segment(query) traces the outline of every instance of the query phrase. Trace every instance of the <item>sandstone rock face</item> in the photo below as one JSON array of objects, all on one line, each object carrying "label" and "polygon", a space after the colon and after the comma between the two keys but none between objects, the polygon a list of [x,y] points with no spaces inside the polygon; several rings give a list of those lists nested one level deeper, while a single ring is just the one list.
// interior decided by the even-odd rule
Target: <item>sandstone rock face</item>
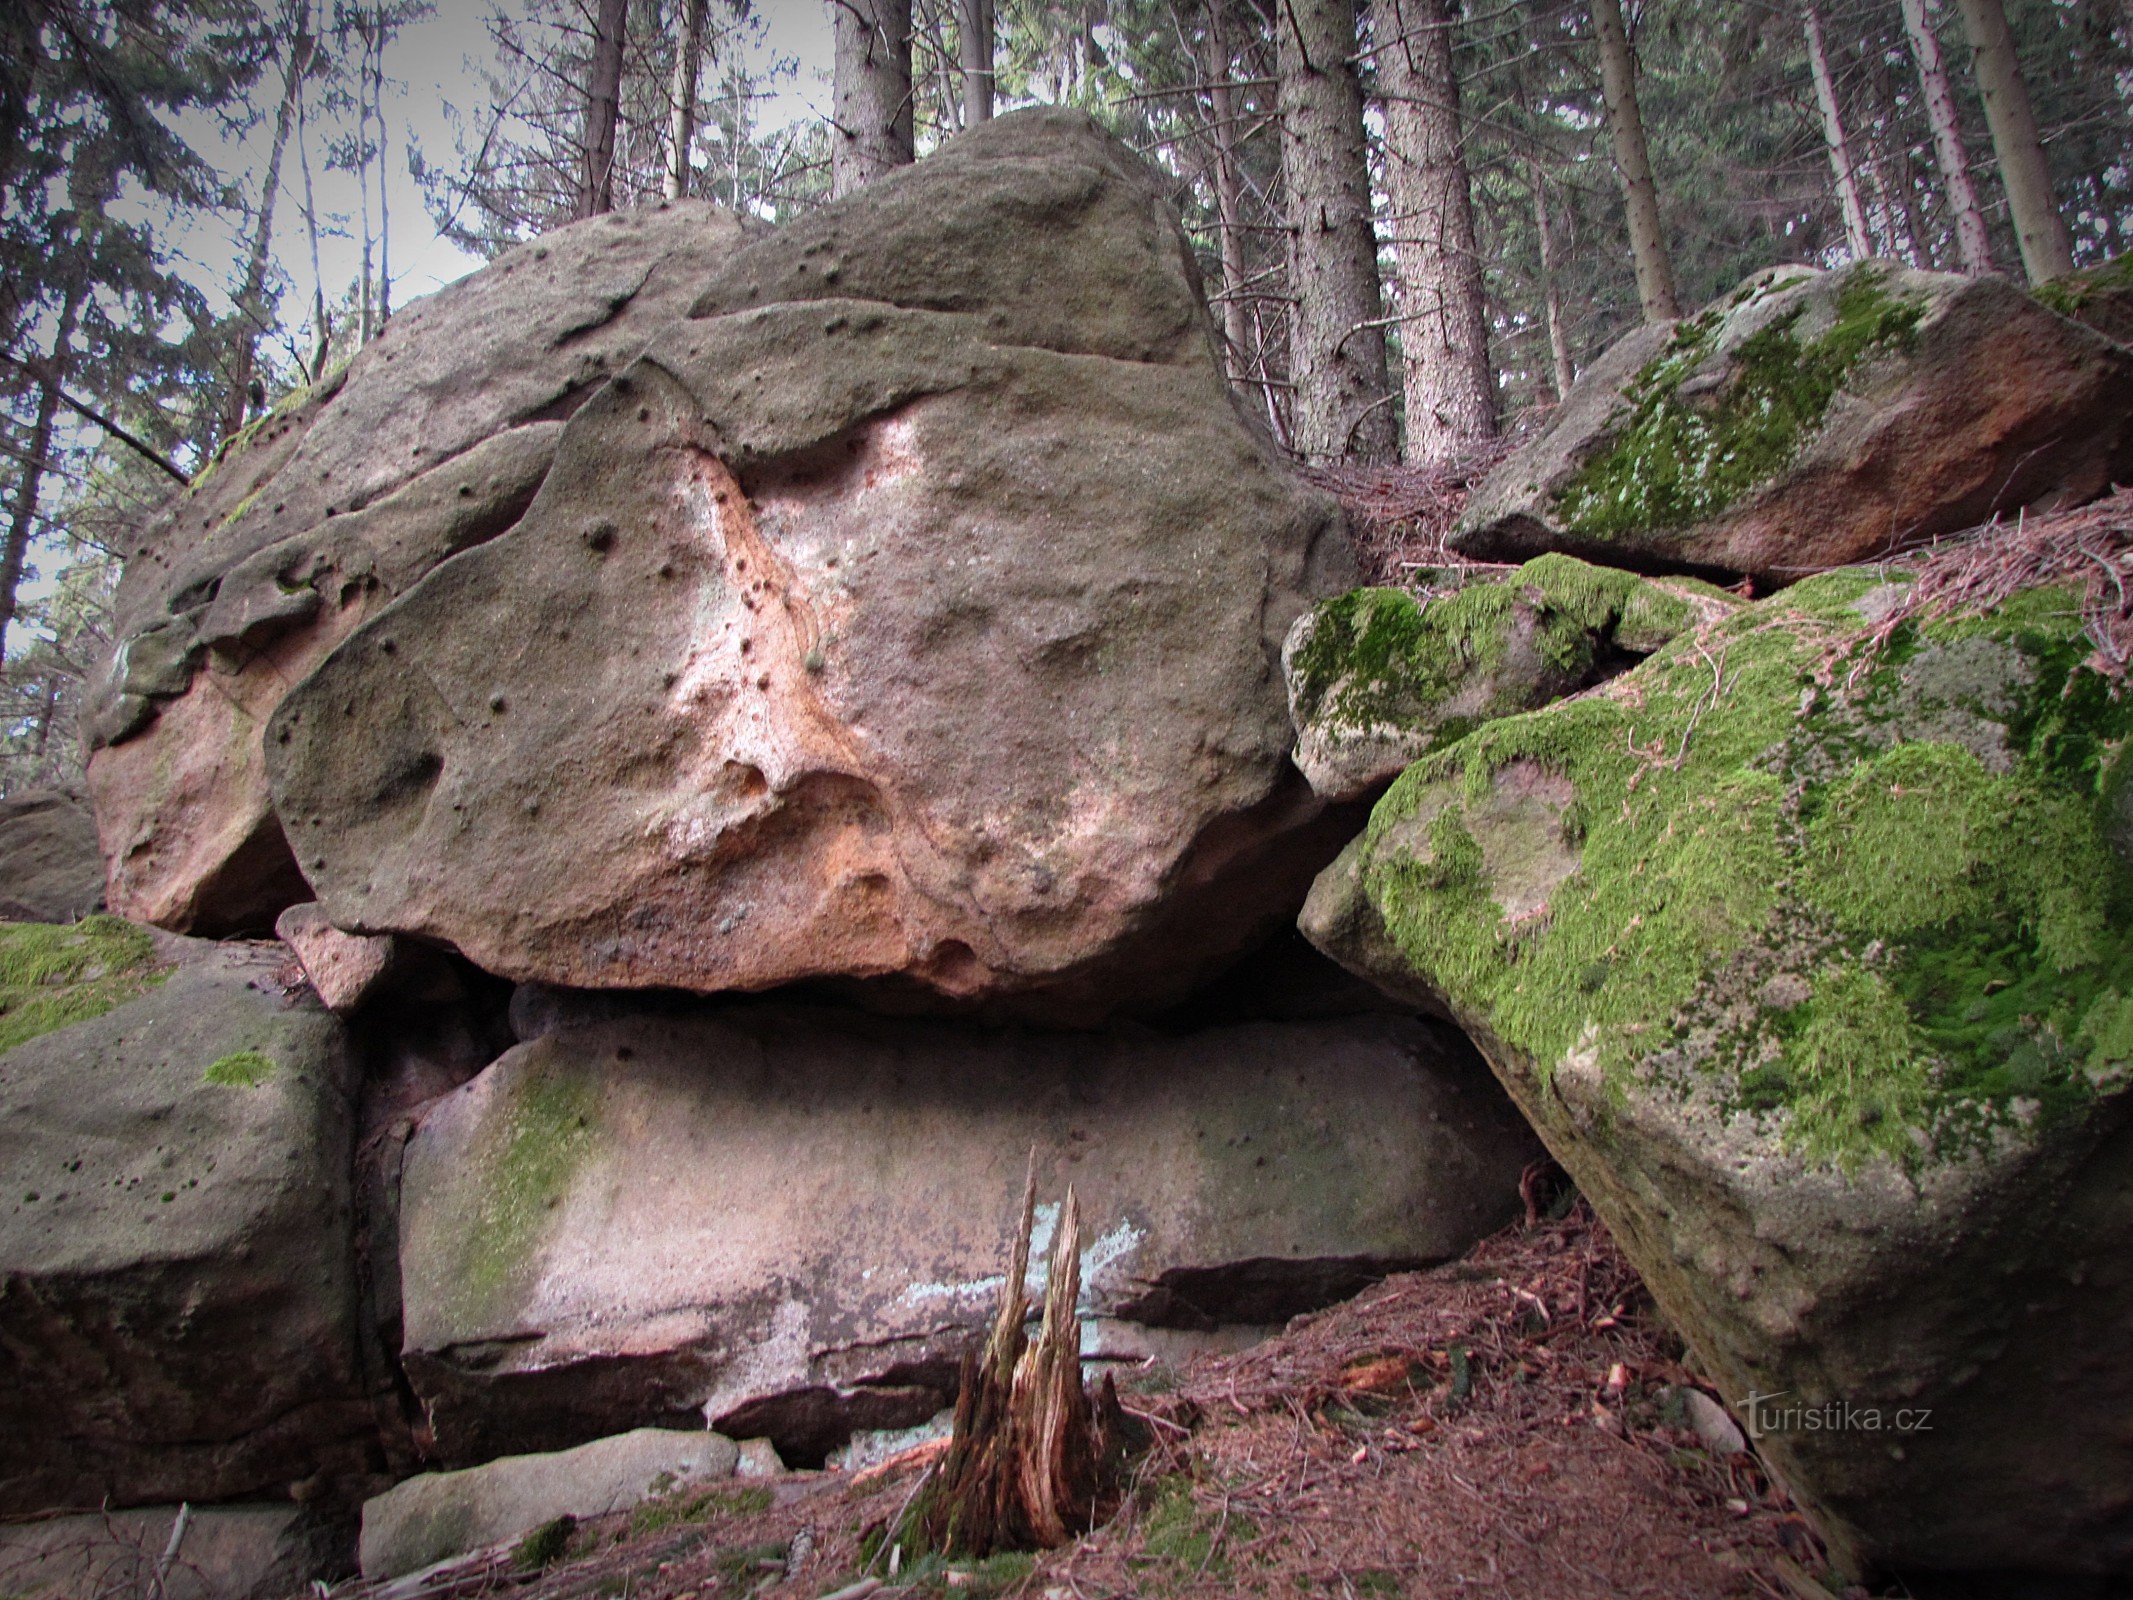
[{"label": "sandstone rock face", "polygon": [[553,1028],[430,1109],[408,1148],[400,1192],[406,1369],[449,1461],[562,1445],[630,1425],[710,1422],[735,1437],[770,1436],[788,1462],[814,1464],[856,1429],[913,1426],[947,1403],[964,1343],[989,1318],[1030,1149],[1038,1147],[1040,1194],[1076,1186],[1089,1238],[1082,1274],[1094,1355],[1140,1358],[1177,1331],[1272,1323],[1353,1291],[1388,1269],[1445,1259],[1517,1213],[1517,1178],[1536,1147],[1477,1059],[1448,1031],[1403,1017],[1239,1026],[1179,1037],[1021,1034],[765,1002],[645,1003],[630,1016]]},{"label": "sandstone rock face", "polygon": [[90,1020],[47,1033],[0,1056],[0,1334],[8,1380],[0,1384],[0,1513],[330,1493],[371,1470],[377,1430],[358,1370],[355,1267],[349,1209],[351,1060],[341,1026],[326,1012],[280,999],[280,947],[224,946],[189,959],[160,987]]},{"label": "sandstone rock face", "polygon": [[[184,1508],[184,1530],[177,1530],[178,1506],[96,1512],[0,1526],[0,1592],[21,1600],[79,1600],[85,1596],[161,1594],[167,1600],[285,1600],[314,1578],[336,1576],[346,1563],[330,1528],[300,1506],[265,1504]],[[163,1562],[174,1532],[180,1532],[177,1547],[168,1563]]]},{"label": "sandstone rock face", "polygon": [[1317,793],[1331,801],[1355,800],[1379,791],[1413,761],[1493,718],[1537,708],[1625,669],[1697,621],[1722,615],[1732,603],[1725,594],[1689,580],[1651,581],[1559,556],[1543,556],[1506,576],[1420,597],[1401,589],[1363,589],[1322,602],[1297,620],[1284,646],[1283,663],[1293,721],[1298,731],[1295,760]]},{"label": "sandstone rock face", "polygon": [[2133,353],[2047,310],[2005,280],[1921,272],[1884,261],[1824,274],[1797,266],[1770,270],[1689,320],[1630,333],[1588,371],[1541,434],[1492,473],[1472,498],[1450,543],[1468,556],[1517,561],[1552,549],[1639,570],[1742,574],[1779,583],[1850,562],[1870,560],[2022,507],[2056,509],[2089,500],[2133,471]]},{"label": "sandstone rock face", "polygon": [[297,956],[306,978],[323,1003],[337,1014],[346,1014],[358,1008],[386,977],[393,964],[397,942],[389,937],[350,935],[332,926],[316,903],[308,902],[285,909],[276,920],[275,933]]},{"label": "sandstone rock face", "polygon": [[342,374],[258,426],[166,511],[127,562],[119,599],[119,646],[91,697],[89,774],[116,911],[180,931],[265,933],[282,907],[308,898],[267,800],[260,735],[281,697],[359,624],[439,562],[508,528],[530,503],[553,455],[562,420],[691,303],[709,273],[750,231],[739,219],[696,201],[593,218],[518,249],[428,299],[412,303]]},{"label": "sandstone rock face", "polygon": [[[1456,1017],[1622,1243],[1727,1400],[1763,1434],[1760,1445],[1856,1567],[2085,1574],[2133,1572],[2133,1382],[2124,1333],[2133,1312],[2133,841],[2126,822],[2133,701],[2112,698],[2066,589],[2021,592],[1988,615],[1898,621],[1905,585],[1852,570],[1821,576],[1666,647],[1640,667],[1575,700],[1482,728],[1411,767],[1377,807],[1367,832],[1313,890],[1305,930],[1356,970],[1403,979]],[[1895,628],[1883,653],[1868,646],[1881,622]]]},{"label": "sandstone rock face", "polygon": [[496,974],[581,987],[753,990],[811,978],[892,980],[901,990],[1076,1022],[1183,991],[1287,912],[1331,849],[1309,832],[1320,808],[1291,771],[1277,654],[1291,620],[1352,569],[1331,503],[1291,481],[1227,397],[1189,251],[1145,169],[1079,113],[1035,112],[997,119],[921,163],[737,252],[705,278],[695,311],[571,418],[536,503],[512,531],[447,563],[349,637],[283,704],[268,747],[275,803],[317,896],[337,926],[446,941]]},{"label": "sandstone rock face", "polygon": [[29,790],[0,800],[0,922],[71,923],[103,907],[104,872],[92,813],[79,795],[59,790]]},{"label": "sandstone rock face", "polygon": [[734,1442],[715,1433],[642,1428],[564,1451],[504,1458],[463,1471],[425,1474],[407,1480],[363,1505],[360,1568],[367,1579],[398,1577],[472,1550],[519,1538],[562,1516],[584,1519],[618,1512],[689,1485],[733,1476],[740,1452]]}]

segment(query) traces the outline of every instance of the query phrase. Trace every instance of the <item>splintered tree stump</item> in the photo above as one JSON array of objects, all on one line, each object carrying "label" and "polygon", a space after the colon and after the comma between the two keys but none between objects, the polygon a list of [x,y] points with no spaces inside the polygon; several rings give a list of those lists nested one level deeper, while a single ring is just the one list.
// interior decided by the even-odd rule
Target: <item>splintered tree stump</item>
[{"label": "splintered tree stump", "polygon": [[1014,1246],[992,1329],[982,1350],[965,1356],[950,1442],[915,1510],[915,1522],[927,1549],[980,1558],[1000,1551],[1054,1548],[1095,1527],[1116,1510],[1128,1422],[1108,1374],[1093,1398],[1082,1383],[1080,1359],[1078,1202],[1069,1186],[1052,1246],[1042,1320],[1034,1345],[1025,1336],[1025,1284],[1035,1200],[1033,1157]]}]

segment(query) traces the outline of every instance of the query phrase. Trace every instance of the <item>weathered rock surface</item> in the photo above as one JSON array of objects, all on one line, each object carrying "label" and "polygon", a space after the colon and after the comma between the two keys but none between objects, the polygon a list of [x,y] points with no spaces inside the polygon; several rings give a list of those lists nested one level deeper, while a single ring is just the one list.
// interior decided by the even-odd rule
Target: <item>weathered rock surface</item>
[{"label": "weathered rock surface", "polygon": [[285,693],[361,622],[443,560],[510,527],[532,501],[553,456],[562,420],[691,303],[712,270],[752,229],[704,202],[681,201],[602,216],[549,234],[405,310],[341,375],[258,426],[169,508],[128,559],[119,597],[119,647],[93,692],[86,723],[94,754],[88,767],[116,911],[181,931],[265,933],[282,907],[309,898],[268,802],[260,742],[264,724]]},{"label": "weathered rock surface", "polygon": [[351,1066],[342,1027],[325,1011],[281,999],[279,946],[195,948],[163,985],[93,1018],[19,1044],[0,1063],[0,1514],[174,1501],[329,1496],[371,1469],[378,1433],[358,1370],[355,1268],[349,1203]]},{"label": "weathered rock surface", "polygon": [[339,1576],[347,1560],[341,1542],[326,1523],[300,1507],[284,1504],[186,1508],[186,1523],[170,1561],[164,1562],[181,1508],[173,1506],[107,1511],[0,1525],[0,1592],[18,1600],[79,1600],[90,1597],[160,1594],[166,1600],[281,1600],[304,1591],[309,1580]]},{"label": "weathered rock surface", "polygon": [[[1304,926],[1333,955],[1438,1000],[1479,1043],[1508,1089],[1612,1228],[1729,1402],[1761,1394],[1761,1447],[1859,1567],[2092,1574],[2133,1572],[2133,1368],[2124,1360],[2133,1284],[2133,837],[2127,821],[2133,706],[2098,675],[2067,590],[2031,590],[1986,617],[1894,622],[1903,586],[1853,570],[1822,576],[1720,622],[1579,699],[1484,728],[1412,766],[1377,807],[1367,832],[1316,886]],[[1866,654],[1873,623],[1895,625],[1885,654]],[[1852,1421],[1814,1426],[1847,1403]]]},{"label": "weathered rock surface", "polygon": [[323,1003],[338,1015],[354,1011],[379,986],[393,967],[397,942],[392,937],[352,935],[334,927],[315,903],[307,902],[287,908],[275,921],[275,934],[296,954],[306,978]]},{"label": "weathered rock surface", "polygon": [[1044,1193],[1075,1184],[1090,1239],[1082,1276],[1096,1354],[1140,1357],[1172,1331],[1268,1324],[1353,1291],[1388,1269],[1444,1259],[1517,1213],[1517,1178],[1536,1147],[1477,1059],[1450,1031],[1400,1016],[1230,1027],[1182,1037],[1020,1034],[765,1002],[689,1003],[548,1030],[430,1109],[408,1147],[400,1195],[406,1369],[449,1461],[561,1445],[627,1426],[704,1420],[737,1437],[770,1436],[788,1462],[817,1463],[856,1428],[909,1427],[947,1403],[964,1343],[989,1315],[1031,1146]]},{"label": "weathered rock surface", "polygon": [[2055,280],[2032,291],[2040,302],[2121,344],[2133,345],[2133,252]]},{"label": "weathered rock surface", "polygon": [[1321,809],[1290,769],[1278,647],[1294,615],[1353,572],[1331,503],[1292,481],[1228,398],[1188,248],[1145,168],[1081,114],[1050,110],[999,118],[921,163],[739,251],[706,280],[696,312],[571,418],[537,503],[511,532],[446,564],[350,637],[283,705],[269,747],[275,802],[319,899],[337,926],[448,941],[490,972],[581,987],[753,990],[810,978],[895,979],[903,990],[1075,1021],[1181,993],[1287,914],[1331,848],[1310,831]]},{"label": "weathered rock surface", "polygon": [[1927,273],[1883,261],[1827,273],[1791,266],[1763,273],[1692,319],[1630,333],[1588,371],[1542,433],[1498,468],[1474,494],[1450,543],[1468,556],[1515,561],[1552,550],[1641,570],[1741,574],[1781,583],[1976,525],[2003,511],[2077,505],[2133,473],[2133,353],[2049,311],[2004,279]]},{"label": "weathered rock surface", "polygon": [[56,789],[28,790],[0,800],[0,922],[69,923],[103,908],[104,871],[92,813],[80,795]]},{"label": "weathered rock surface", "polygon": [[1297,620],[1284,646],[1283,664],[1297,740],[1294,759],[1319,796],[1336,801],[1360,799],[1380,790],[1411,762],[1490,719],[1535,709],[1626,669],[1696,622],[1722,615],[1733,603],[1726,595],[1691,580],[1653,581],[1554,555],[1537,558],[1510,575],[1420,597],[1402,589],[1363,589],[1322,602]]},{"label": "weathered rock surface", "polygon": [[361,1571],[369,1579],[396,1577],[466,1552],[517,1539],[560,1517],[584,1519],[627,1509],[687,1485],[733,1476],[740,1453],[734,1442],[713,1432],[644,1429],[597,1440],[565,1451],[502,1458],[471,1469],[412,1477],[364,1504],[360,1545]]}]

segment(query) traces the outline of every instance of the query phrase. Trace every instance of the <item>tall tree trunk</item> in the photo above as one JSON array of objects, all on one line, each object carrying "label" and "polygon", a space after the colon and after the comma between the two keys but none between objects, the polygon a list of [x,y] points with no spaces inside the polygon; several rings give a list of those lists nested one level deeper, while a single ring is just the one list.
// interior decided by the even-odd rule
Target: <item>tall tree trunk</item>
[{"label": "tall tree trunk", "polygon": [[357,321],[357,349],[367,346],[373,336],[373,259],[374,241],[370,213],[370,173],[371,155],[368,137],[370,114],[370,62],[372,43],[367,17],[358,12],[357,25],[362,44],[358,66],[356,91],[358,118],[355,145],[359,190],[359,215],[360,237]]},{"label": "tall tree trunk", "polygon": [[301,81],[309,69],[315,45],[309,31],[309,0],[297,0],[287,14],[291,26],[283,83],[246,261],[245,275],[234,302],[242,328],[217,429],[218,441],[237,433],[246,420],[250,389],[257,371],[257,342],[266,322],[265,288],[271,260],[272,225],[284,154],[295,116]]},{"label": "tall tree trunk", "polygon": [[1495,383],[1489,360],[1486,298],[1477,244],[1454,61],[1451,0],[1374,0],[1378,77],[1384,100],[1388,191],[1394,220],[1392,246],[1398,274],[1393,299],[1399,315],[1404,374],[1406,461],[1429,466],[1447,465],[1498,431]]},{"label": "tall tree trunk", "polygon": [[1974,67],[2017,234],[2024,269],[2030,283],[2041,283],[2072,271],[2070,238],[2055,199],[2034,113],[2019,67],[2002,0],[1958,0],[1960,13],[1973,50]]},{"label": "tall tree trunk", "polygon": [[377,14],[378,37],[372,65],[372,105],[378,129],[378,204],[379,210],[377,304],[376,329],[381,332],[389,322],[392,312],[389,242],[388,169],[386,157],[389,144],[389,134],[382,110],[383,56],[388,36],[384,5],[380,3]]},{"label": "tall tree trunk", "polygon": [[683,0],[683,25],[669,90],[670,112],[663,193],[672,200],[688,194],[691,174],[689,158],[696,127],[696,108],[707,0]]},{"label": "tall tree trunk", "polygon": [[1389,398],[1385,339],[1360,88],[1353,63],[1357,38],[1356,0],[1280,0],[1276,25],[1283,164],[1293,250],[1293,288],[1296,298],[1291,354],[1297,445],[1306,459],[1318,462],[1391,460],[1397,449],[1397,429]]},{"label": "tall tree trunk", "polygon": [[1680,315],[1673,271],[1659,211],[1656,188],[1635,87],[1635,72],[1619,0],[1590,0],[1601,60],[1603,92],[1618,175],[1624,192],[1632,255],[1644,318],[1649,323],[1671,321]]},{"label": "tall tree trunk", "polygon": [[19,587],[35,525],[64,383],[72,357],[72,344],[81,302],[81,289],[72,287],[65,297],[50,353],[39,378],[38,404],[12,506],[4,546],[0,546],[0,660],[4,660],[7,631],[16,617]]},{"label": "tall tree trunk", "polygon": [[584,163],[574,213],[579,219],[613,210],[613,173],[628,0],[599,0],[588,80]]},{"label": "tall tree trunk", "polygon": [[914,159],[911,0],[832,0],[835,39],[832,144],[832,196],[846,195]]},{"label": "tall tree trunk", "polygon": [[970,127],[991,119],[994,113],[995,89],[995,0],[959,0],[958,41],[962,81],[964,126]]},{"label": "tall tree trunk", "polygon": [[1529,162],[1529,179],[1533,200],[1539,249],[1545,320],[1550,350],[1553,388],[1558,402],[1566,397],[1575,381],[1575,367],[1568,340],[1561,298],[1557,248],[1543,180],[1537,163]]},{"label": "tall tree trunk", "polygon": [[312,315],[314,344],[308,375],[309,381],[315,384],[322,379],[331,348],[331,332],[324,296],[319,247],[319,231],[311,165],[308,153],[308,119],[307,102],[301,74],[297,82],[297,138],[303,186],[303,215],[306,227],[314,286]]},{"label": "tall tree trunk", "polygon": [[1939,0],[1901,0],[1905,25],[1919,75],[1938,165],[1956,238],[1961,271],[1971,276],[1993,271],[1988,238],[1972,177],[1935,23]]},{"label": "tall tree trunk", "polygon": [[1219,233],[1218,242],[1224,293],[1220,308],[1227,370],[1232,383],[1243,381],[1247,344],[1247,310],[1243,295],[1245,270],[1242,227],[1242,188],[1237,167],[1235,126],[1236,108],[1231,86],[1232,56],[1223,33],[1220,0],[1208,6],[1208,25],[1199,66],[1207,86],[1212,117],[1213,179]]},{"label": "tall tree trunk", "polygon": [[1849,141],[1844,127],[1829,62],[1821,18],[1812,0],[1801,7],[1816,99],[1822,121],[1825,144],[1843,221],[1848,251],[1855,260],[1864,260],[1876,254],[1867,224]]}]

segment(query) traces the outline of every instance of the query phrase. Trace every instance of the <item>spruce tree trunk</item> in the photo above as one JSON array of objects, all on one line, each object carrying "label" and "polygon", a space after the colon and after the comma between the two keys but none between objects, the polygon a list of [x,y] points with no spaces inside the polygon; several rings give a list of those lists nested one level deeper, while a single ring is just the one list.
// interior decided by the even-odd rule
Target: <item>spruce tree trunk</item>
[{"label": "spruce tree trunk", "polygon": [[1854,260],[1865,260],[1875,253],[1867,225],[1851,150],[1844,127],[1828,58],[1822,21],[1815,5],[1809,0],[1801,8],[1816,99],[1822,122],[1825,145],[1839,202],[1848,249]]},{"label": "spruce tree trunk", "polygon": [[51,350],[39,379],[38,405],[13,502],[4,546],[0,546],[0,661],[4,661],[6,636],[17,614],[18,591],[36,522],[61,394],[72,355],[72,344],[81,301],[81,290],[70,288],[64,301]]},{"label": "spruce tree trunk", "polygon": [[1384,99],[1388,189],[1393,217],[1392,246],[1398,275],[1393,297],[1400,319],[1406,421],[1404,455],[1411,464],[1446,466],[1498,431],[1495,383],[1489,360],[1486,299],[1476,237],[1452,44],[1453,15],[1450,0],[1375,0],[1374,17],[1379,83]]},{"label": "spruce tree trunk", "polygon": [[958,25],[958,51],[962,82],[963,125],[968,128],[990,120],[994,113],[995,83],[995,17],[993,0],[959,0]]},{"label": "spruce tree trunk", "polygon": [[1972,46],[1975,71],[2016,230],[2023,265],[2029,281],[2036,285],[2070,272],[2073,266],[2068,231],[2055,200],[2033,109],[2020,71],[2002,0],[1959,0],[1959,9]]},{"label": "spruce tree trunk", "polygon": [[277,110],[267,164],[262,178],[260,199],[247,252],[245,275],[234,301],[243,328],[232,363],[230,379],[217,426],[218,443],[236,433],[246,421],[249,391],[257,370],[257,341],[266,324],[265,288],[270,264],[273,214],[278,195],[281,168],[289,136],[294,123],[300,83],[309,68],[315,44],[309,32],[308,0],[298,0],[288,14],[292,24],[281,97]]},{"label": "spruce tree trunk", "polygon": [[669,90],[670,112],[663,192],[669,200],[688,195],[691,175],[689,157],[696,126],[696,108],[707,0],[683,0],[683,25]]},{"label": "spruce tree trunk", "polygon": [[1207,86],[1212,117],[1213,177],[1219,232],[1218,243],[1224,295],[1220,307],[1227,373],[1233,384],[1244,380],[1248,318],[1243,293],[1245,274],[1242,230],[1242,187],[1237,168],[1235,102],[1231,87],[1232,56],[1222,30],[1219,0],[1208,8],[1209,25],[1199,66]]},{"label": "spruce tree trunk", "polygon": [[832,196],[843,196],[913,160],[912,0],[832,0],[835,40],[832,143]]},{"label": "spruce tree trunk", "polygon": [[599,0],[588,82],[584,162],[574,214],[580,219],[613,210],[613,173],[628,0]]},{"label": "spruce tree trunk", "polygon": [[1543,180],[1535,162],[1528,165],[1539,248],[1545,320],[1550,350],[1553,386],[1558,403],[1567,396],[1575,380],[1575,367],[1569,345],[1561,299],[1557,248]]},{"label": "spruce tree trunk", "polygon": [[1293,258],[1292,285],[1296,300],[1291,346],[1296,446],[1307,461],[1390,461],[1398,448],[1396,422],[1391,407],[1361,95],[1353,61],[1357,37],[1355,0],[1280,0],[1276,25],[1283,164]]},{"label": "spruce tree trunk", "polygon": [[1993,271],[1988,237],[1970,170],[1955,103],[1945,67],[1935,22],[1938,0],[1901,0],[1906,29],[1919,76],[1939,169],[1956,238],[1959,263],[1964,274],[1977,275]]},{"label": "spruce tree trunk", "polygon": [[1619,0],[1590,0],[1601,60],[1603,92],[1618,175],[1624,192],[1632,254],[1644,319],[1648,323],[1671,321],[1680,315],[1672,267],[1666,244],[1635,84],[1635,73]]}]

